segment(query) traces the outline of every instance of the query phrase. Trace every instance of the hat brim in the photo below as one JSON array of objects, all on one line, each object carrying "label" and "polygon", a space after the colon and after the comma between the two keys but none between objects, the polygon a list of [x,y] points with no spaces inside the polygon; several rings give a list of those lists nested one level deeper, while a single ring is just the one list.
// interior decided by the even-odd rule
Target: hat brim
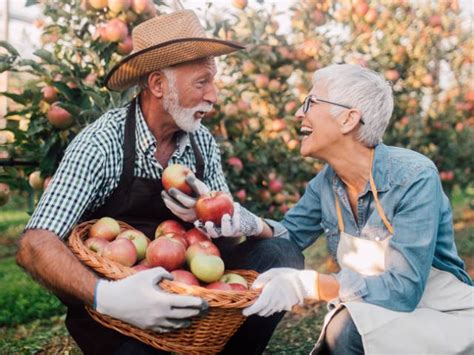
[{"label": "hat brim", "polygon": [[122,91],[136,84],[139,78],[148,73],[177,64],[209,57],[213,57],[228,54],[241,49],[245,49],[245,46],[237,42],[214,39],[198,38],[181,38],[150,47],[133,53],[114,66],[105,79],[105,83],[108,89],[116,91]]}]

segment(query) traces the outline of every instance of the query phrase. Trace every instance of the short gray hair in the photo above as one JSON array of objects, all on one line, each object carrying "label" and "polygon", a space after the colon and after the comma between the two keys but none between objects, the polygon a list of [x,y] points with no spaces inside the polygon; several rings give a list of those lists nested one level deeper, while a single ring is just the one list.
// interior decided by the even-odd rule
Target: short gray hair
[{"label": "short gray hair", "polygon": [[[175,85],[176,80],[175,69],[171,67],[166,67],[168,68],[163,68],[159,70],[164,74],[171,86]],[[138,78],[137,83],[138,86],[140,91],[146,90],[148,87],[148,79],[149,75],[153,72],[149,72],[145,74]]]},{"label": "short gray hair", "polygon": [[[381,142],[383,136],[393,112],[394,105],[393,94],[391,86],[381,75],[376,72],[358,65],[344,64],[335,64],[316,71],[313,76],[313,85],[321,81],[325,81],[328,94],[328,100],[355,108],[360,109],[364,123],[365,124],[360,126],[358,137],[359,141],[368,147],[372,147]],[[343,109],[337,106],[332,105],[330,112],[333,116],[339,114]]]}]

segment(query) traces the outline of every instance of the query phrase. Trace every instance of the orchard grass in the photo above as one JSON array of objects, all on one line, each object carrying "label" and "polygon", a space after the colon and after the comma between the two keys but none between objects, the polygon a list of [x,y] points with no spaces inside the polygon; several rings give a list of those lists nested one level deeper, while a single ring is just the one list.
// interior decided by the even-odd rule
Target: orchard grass
[{"label": "orchard grass", "polygon": [[[16,241],[29,217],[26,212],[26,207],[14,199],[11,204],[0,208],[0,340],[0,354],[19,354],[58,353],[81,354],[79,349],[68,335],[64,323],[64,308],[54,295],[44,289],[15,264]],[[292,313],[287,314],[277,328],[264,354],[308,354],[318,337],[326,310],[325,304],[316,303],[302,307],[295,307]],[[473,190],[463,194],[456,192],[451,196],[454,207],[454,213],[457,247],[466,264],[469,273],[474,279],[474,229]],[[305,251],[306,268],[314,268],[321,272],[335,272],[337,267],[327,253],[324,238],[320,238],[317,242]]]}]

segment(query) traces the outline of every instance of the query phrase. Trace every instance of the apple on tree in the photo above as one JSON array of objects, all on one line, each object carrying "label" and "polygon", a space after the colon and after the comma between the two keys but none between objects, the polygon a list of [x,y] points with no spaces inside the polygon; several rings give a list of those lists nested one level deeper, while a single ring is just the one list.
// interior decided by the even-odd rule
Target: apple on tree
[{"label": "apple on tree", "polygon": [[232,198],[228,193],[220,191],[213,191],[202,195],[197,199],[195,207],[197,217],[204,222],[209,221],[213,222],[216,226],[220,226],[222,217],[226,214],[232,215],[234,211],[234,207]]}]

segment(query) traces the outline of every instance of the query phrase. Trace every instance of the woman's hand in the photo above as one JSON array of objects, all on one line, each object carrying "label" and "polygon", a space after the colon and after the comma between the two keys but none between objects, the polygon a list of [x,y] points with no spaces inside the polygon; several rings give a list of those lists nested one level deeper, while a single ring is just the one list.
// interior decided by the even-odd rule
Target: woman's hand
[{"label": "woman's hand", "polygon": [[243,311],[243,316],[249,316],[255,314],[266,317],[281,311],[289,311],[296,304],[303,304],[305,299],[320,300],[318,285],[319,273],[313,270],[300,270],[288,268],[274,268],[260,275],[253,283],[252,288],[255,289],[263,288],[262,292],[254,304]]}]

